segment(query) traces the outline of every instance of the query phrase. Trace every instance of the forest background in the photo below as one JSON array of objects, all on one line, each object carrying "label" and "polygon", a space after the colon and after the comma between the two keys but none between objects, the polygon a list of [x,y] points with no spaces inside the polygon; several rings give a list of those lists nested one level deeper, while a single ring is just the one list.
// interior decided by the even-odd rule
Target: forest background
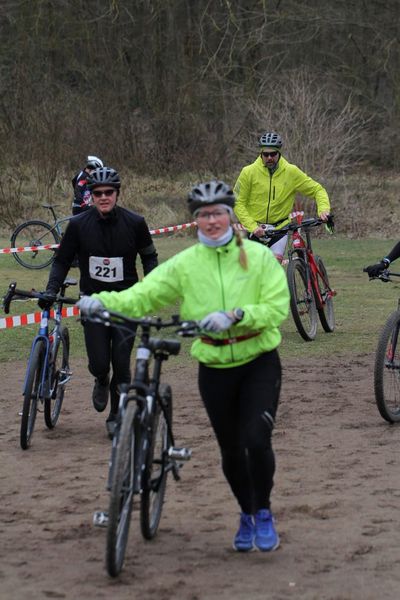
[{"label": "forest background", "polygon": [[256,159],[258,135],[267,130],[279,130],[284,140],[284,155],[328,189],[339,232],[349,237],[391,235],[399,217],[398,203],[400,150],[400,25],[398,0],[79,0],[1,0],[0,13],[0,228],[6,233],[25,218],[40,216],[43,201],[61,204],[67,215],[72,199],[71,177],[83,166],[86,154],[95,154],[120,171],[123,178],[123,203],[143,213],[152,227],[187,221],[184,198],[191,184],[208,177],[222,178],[233,184],[242,166]]}]

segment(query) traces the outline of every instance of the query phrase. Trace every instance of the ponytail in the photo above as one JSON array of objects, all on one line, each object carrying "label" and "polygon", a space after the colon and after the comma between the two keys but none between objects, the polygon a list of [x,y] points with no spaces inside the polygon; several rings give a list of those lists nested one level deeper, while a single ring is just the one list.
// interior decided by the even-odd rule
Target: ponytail
[{"label": "ponytail", "polygon": [[246,252],[243,245],[243,239],[241,234],[237,227],[234,227],[234,233],[236,241],[236,245],[239,247],[239,262],[241,266],[244,270],[248,270],[248,261]]}]

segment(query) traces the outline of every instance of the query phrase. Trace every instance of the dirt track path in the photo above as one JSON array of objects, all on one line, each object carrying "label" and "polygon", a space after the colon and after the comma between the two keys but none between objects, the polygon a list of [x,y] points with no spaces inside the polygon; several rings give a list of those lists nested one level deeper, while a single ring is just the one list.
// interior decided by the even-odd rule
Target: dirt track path
[{"label": "dirt track path", "polygon": [[105,435],[104,416],[96,414],[90,405],[91,383],[84,367],[74,367],[74,376],[59,425],[52,433],[46,430],[39,414],[31,449],[23,453],[18,444],[21,382],[24,364],[2,364],[2,385],[0,393],[1,428],[0,511],[0,599],[65,598],[69,599],[218,600],[310,599],[321,600],[367,600],[399,598],[400,580],[400,471],[397,456],[400,445],[400,428],[384,424],[375,407],[372,393],[371,356],[360,356],[347,359],[324,359],[320,368],[295,361],[284,362],[284,384],[274,441],[278,467],[272,499],[282,543],[280,550],[268,556],[257,552],[240,556],[230,548],[239,512],[220,471],[218,451],[196,392],[196,367],[176,368],[171,360],[166,380],[173,381],[177,438],[193,448],[193,458],[184,468],[180,484],[170,481],[159,533],[151,543],[141,539],[137,520],[134,515],[124,571],[117,581],[109,579],[104,568],[105,530],[91,526],[92,511],[107,507],[108,498],[105,486],[110,445]]}]

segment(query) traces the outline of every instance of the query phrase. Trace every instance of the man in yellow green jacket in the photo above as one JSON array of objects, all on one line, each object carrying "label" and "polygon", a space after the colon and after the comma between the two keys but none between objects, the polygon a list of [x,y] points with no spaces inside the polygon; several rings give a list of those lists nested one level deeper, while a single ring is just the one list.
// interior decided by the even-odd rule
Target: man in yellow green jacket
[{"label": "man in yellow green jacket", "polygon": [[[327,192],[320,184],[312,179],[296,166],[290,163],[281,155],[282,141],[281,136],[275,132],[266,132],[259,138],[260,154],[253,163],[243,168],[235,185],[234,190],[237,199],[234,210],[239,221],[248,230],[250,239],[257,241],[265,234],[265,230],[262,226],[267,224],[279,228],[289,223],[289,217],[294,205],[296,193],[312,198],[316,201],[318,215],[322,220],[327,221],[330,211],[330,204]],[[273,238],[269,245],[277,258],[281,261],[286,247],[287,235],[280,238]]]},{"label": "man in yellow green jacket", "polygon": [[278,348],[281,338],[279,327],[288,314],[289,294],[284,270],[267,247],[245,240],[232,226],[234,195],[230,187],[219,180],[196,185],[189,195],[189,208],[198,225],[199,243],[181,252],[156,268],[132,288],[117,293],[105,292],[82,298],[78,304],[83,315],[91,315],[106,308],[134,317],[156,313],[161,307],[180,301],[180,316],[185,320],[198,320],[203,334],[193,342],[191,353],[199,362],[198,380],[200,393],[221,450],[223,470],[241,509],[239,528],[233,541],[236,551],[246,552],[256,548],[264,552],[276,550],[279,541],[270,507],[275,462],[271,438],[280,394],[281,370]]}]

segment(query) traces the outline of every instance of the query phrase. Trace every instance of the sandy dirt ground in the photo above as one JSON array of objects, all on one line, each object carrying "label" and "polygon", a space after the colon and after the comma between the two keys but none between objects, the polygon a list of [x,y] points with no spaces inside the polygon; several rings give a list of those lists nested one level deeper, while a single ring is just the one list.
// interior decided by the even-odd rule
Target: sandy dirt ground
[{"label": "sandy dirt ground", "polygon": [[48,431],[40,414],[29,451],[19,449],[20,393],[24,370],[23,363],[1,364],[0,416],[0,599],[70,599],[217,600],[253,600],[276,599],[355,600],[396,599],[400,598],[400,470],[396,452],[400,449],[400,428],[386,424],[380,417],[374,403],[371,368],[373,356],[363,355],[320,360],[320,365],[293,360],[283,361],[284,379],[274,443],[277,459],[273,506],[281,539],[281,548],[273,554],[236,554],[231,547],[239,512],[221,472],[219,454],[196,390],[196,366],[178,367],[171,360],[166,366],[165,380],[173,383],[175,408],[175,433],[180,443],[192,447],[193,459],[184,467],[180,483],[169,479],[166,504],[157,537],[151,542],[141,539],[137,512],[133,516],[125,566],[118,579],[109,579],[104,566],[106,530],[92,526],[92,512],[109,507],[106,486],[110,443],[105,434],[104,414],[96,414],[90,402],[92,383],[84,366],[73,365],[74,377],[65,396],[65,407],[55,431]]}]

